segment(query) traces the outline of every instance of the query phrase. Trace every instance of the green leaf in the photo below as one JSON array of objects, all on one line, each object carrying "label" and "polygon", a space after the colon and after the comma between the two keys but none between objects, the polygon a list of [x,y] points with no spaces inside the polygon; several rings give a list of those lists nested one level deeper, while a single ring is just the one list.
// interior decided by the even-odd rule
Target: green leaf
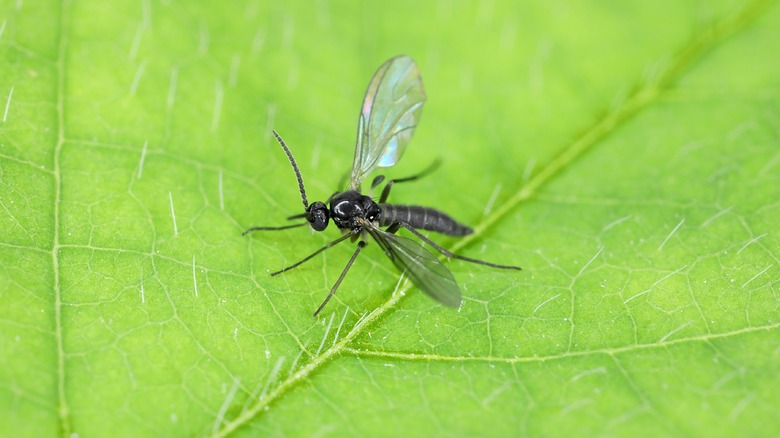
[{"label": "green leaf", "polygon": [[[780,236],[780,82],[780,10],[772,1],[446,3],[376,2],[354,5],[319,2],[7,2],[0,4],[0,382],[0,436],[387,435],[665,435],[770,436],[779,431],[780,379]],[[372,73],[385,59],[404,52],[420,64],[429,100],[408,152],[388,177],[409,176],[441,157],[444,165],[432,176],[393,188],[392,202],[436,206],[477,230],[465,239],[430,237],[465,256],[524,266],[524,272],[499,271],[458,261],[447,262],[465,295],[461,309],[443,308],[402,279],[378,247],[370,243],[318,320],[310,317],[337,278],[354,248],[342,243],[293,271],[271,278],[268,273],[297,261],[339,235],[334,229],[313,236],[301,229],[240,236],[248,226],[279,225],[302,210],[294,176],[269,131],[278,129],[298,159],[310,199],[327,199],[350,166],[358,108]]]}]

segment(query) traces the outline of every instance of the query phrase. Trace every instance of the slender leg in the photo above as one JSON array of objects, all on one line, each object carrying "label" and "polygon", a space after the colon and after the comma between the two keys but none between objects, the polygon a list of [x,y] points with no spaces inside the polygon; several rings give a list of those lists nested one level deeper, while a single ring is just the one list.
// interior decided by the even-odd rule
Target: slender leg
[{"label": "slender leg", "polygon": [[289,216],[285,219],[289,220],[292,220],[301,218],[305,218],[307,214],[305,211],[304,213],[297,214],[295,215]]},{"label": "slender leg", "polygon": [[389,227],[387,231],[391,233],[395,233],[399,227],[403,227],[447,257],[496,268],[503,269],[522,270],[522,268],[517,266],[504,265],[496,264],[455,254],[443,248],[416,230],[416,229],[405,223],[400,222]]},{"label": "slender leg", "polygon": [[316,317],[333,296],[341,283],[354,262],[360,251],[366,246],[366,242],[361,240],[358,244],[356,249],[352,256],[343,270],[341,274],[332,288],[326,298],[314,313],[312,317]]},{"label": "slender leg", "polygon": [[406,182],[415,180],[427,175],[433,171],[439,166],[440,162],[439,160],[436,160],[426,169],[419,173],[415,175],[408,177],[397,179],[389,180],[383,189],[382,193],[380,197],[379,203],[384,203],[387,199],[389,195],[390,190],[394,183]]},{"label": "slender leg", "polygon": [[282,273],[290,270],[298,266],[311,259],[317,255],[343,241],[351,237],[356,234],[354,231],[340,237],[337,239],[327,244],[313,253],[298,262],[294,264],[284,268],[278,271],[271,273],[271,276],[275,276]]},{"label": "slender leg", "polygon": [[245,236],[250,233],[256,231],[269,231],[282,230],[299,227],[303,226],[307,224],[306,222],[292,225],[276,227],[253,227],[248,229],[242,233],[242,236]]}]

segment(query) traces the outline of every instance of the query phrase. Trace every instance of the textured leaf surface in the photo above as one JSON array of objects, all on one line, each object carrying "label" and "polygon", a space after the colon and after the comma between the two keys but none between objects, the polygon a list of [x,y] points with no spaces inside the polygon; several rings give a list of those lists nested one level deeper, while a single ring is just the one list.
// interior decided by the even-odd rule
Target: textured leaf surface
[{"label": "textured leaf surface", "polygon": [[[90,436],[408,435],[775,435],[780,428],[776,413],[780,400],[780,104],[780,9],[771,2],[722,1],[462,3],[382,2],[357,7],[323,2],[40,2],[4,1],[0,11],[0,436]],[[318,321],[310,316],[338,276],[353,248],[344,243],[296,270],[274,278],[267,274],[304,256],[338,235],[333,229],[315,237],[300,229],[240,237],[248,226],[281,224],[301,207],[292,173],[269,132],[275,127],[293,147],[312,199],[326,199],[349,169],[360,102],[371,74],[385,59],[404,52],[420,64],[429,100],[409,150],[390,176],[416,173],[438,157],[445,163],[432,177],[393,188],[392,201],[436,206],[476,228],[474,236],[460,240],[431,236],[464,255],[524,266],[525,272],[502,272],[455,261],[448,263],[466,299],[460,310],[443,308],[403,281],[375,244],[368,246]]]}]

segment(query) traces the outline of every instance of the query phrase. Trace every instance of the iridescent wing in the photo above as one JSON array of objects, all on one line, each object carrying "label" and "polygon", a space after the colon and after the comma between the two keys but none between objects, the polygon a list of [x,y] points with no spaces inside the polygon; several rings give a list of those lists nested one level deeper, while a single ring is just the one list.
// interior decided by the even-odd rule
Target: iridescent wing
[{"label": "iridescent wing", "polygon": [[405,56],[399,56],[390,59],[380,66],[370,82],[365,95],[359,118],[356,150],[351,174],[350,189],[359,190],[361,183],[370,172],[376,168],[393,166],[398,162],[410,140],[421,115],[423,105],[426,99],[419,70],[412,58]]},{"label": "iridescent wing", "polygon": [[365,228],[382,248],[386,254],[403,273],[408,275],[414,284],[435,300],[449,307],[459,307],[461,303],[461,292],[450,271],[430,252],[419,243],[411,239],[386,232],[375,227],[371,226]]}]

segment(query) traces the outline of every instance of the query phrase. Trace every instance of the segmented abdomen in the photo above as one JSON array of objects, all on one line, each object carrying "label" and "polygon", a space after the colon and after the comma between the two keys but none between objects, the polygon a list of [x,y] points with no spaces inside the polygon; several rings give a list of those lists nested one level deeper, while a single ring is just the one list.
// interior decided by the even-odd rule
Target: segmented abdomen
[{"label": "segmented abdomen", "polygon": [[379,204],[381,211],[379,222],[379,226],[389,226],[395,223],[405,223],[416,229],[433,231],[452,236],[460,236],[471,234],[474,230],[464,225],[459,223],[443,212],[428,207],[385,204]]}]

